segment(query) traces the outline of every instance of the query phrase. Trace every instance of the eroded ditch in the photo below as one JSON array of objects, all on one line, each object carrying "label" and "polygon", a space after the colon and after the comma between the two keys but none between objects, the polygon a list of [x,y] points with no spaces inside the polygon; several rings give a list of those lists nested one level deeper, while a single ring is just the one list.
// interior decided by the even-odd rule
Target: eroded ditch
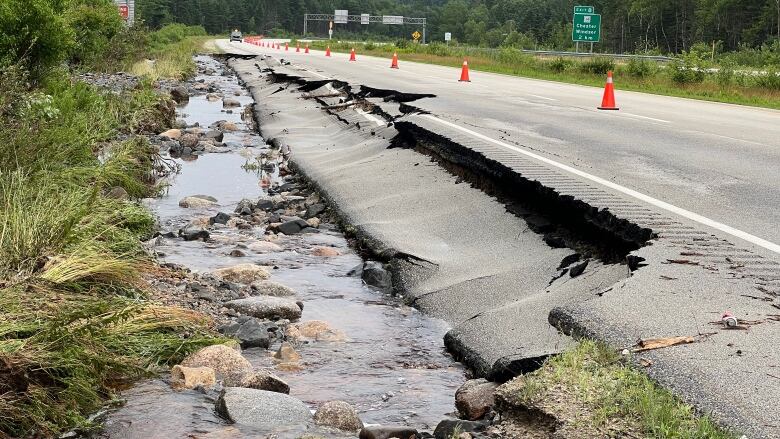
[{"label": "eroded ditch", "polygon": [[[157,281],[160,299],[210,313],[224,326],[242,318],[221,302],[253,294],[245,286],[221,283],[210,275],[213,270],[248,263],[269,268],[271,280],[293,289],[304,306],[300,322],[324,321],[336,336],[332,339],[290,338],[286,320],[276,322],[268,350],[260,347],[243,349],[243,354],[257,370],[268,370],[289,384],[290,394],[314,409],[326,401],[343,400],[355,407],[364,424],[410,425],[423,430],[431,430],[454,409],[454,392],[464,381],[465,370],[446,353],[441,339],[448,328],[444,322],[434,319],[369,286],[352,272],[363,263],[326,212],[313,216],[320,222],[312,233],[291,234],[267,233],[269,220],[237,215],[244,199],[258,200],[275,194],[279,209],[261,214],[267,217],[322,205],[305,183],[285,169],[284,159],[258,136],[241,110],[253,102],[228,69],[212,58],[198,57],[199,74],[187,85],[193,94],[178,113],[186,124],[185,133],[210,126],[224,132],[224,139],[193,151],[164,139],[154,139],[166,148],[170,148],[181,172],[170,180],[166,195],[147,203],[159,218],[161,233],[151,244],[160,261],[176,274]],[[146,381],[122,393],[123,405],[107,417],[102,437],[118,438],[187,437],[262,437],[275,431],[276,437],[300,437],[307,428],[254,428],[228,422],[213,410],[219,389],[171,390],[168,376]],[[286,339],[302,358],[293,362],[280,362],[272,357]],[[196,208],[181,208],[180,201],[197,194],[218,200]],[[355,437],[339,431],[316,429],[317,437]],[[236,99],[239,105],[226,113],[222,98]],[[221,213],[230,218],[226,224],[208,223]],[[189,239],[194,230],[207,232],[208,238]]]}]

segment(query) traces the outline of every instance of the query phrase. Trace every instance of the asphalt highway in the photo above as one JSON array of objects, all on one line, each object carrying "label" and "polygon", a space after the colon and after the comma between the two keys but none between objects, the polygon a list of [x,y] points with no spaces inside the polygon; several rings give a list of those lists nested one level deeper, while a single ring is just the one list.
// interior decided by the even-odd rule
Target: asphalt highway
[{"label": "asphalt highway", "polygon": [[320,51],[296,53],[292,47],[287,51],[219,40],[216,45],[227,53],[272,55],[304,67],[317,76],[384,89],[437,95],[411,103],[469,135],[480,136],[543,158],[591,177],[597,184],[612,184],[628,195],[694,221],[718,234],[734,238],[774,257],[780,253],[780,156],[780,111],[621,91],[619,77],[615,78],[619,111],[598,111],[603,89],[472,71],[470,83],[458,82],[460,69],[409,62],[400,58],[400,69],[390,69],[388,59],[357,55],[357,62],[348,62],[348,54],[334,53],[329,59]]}]

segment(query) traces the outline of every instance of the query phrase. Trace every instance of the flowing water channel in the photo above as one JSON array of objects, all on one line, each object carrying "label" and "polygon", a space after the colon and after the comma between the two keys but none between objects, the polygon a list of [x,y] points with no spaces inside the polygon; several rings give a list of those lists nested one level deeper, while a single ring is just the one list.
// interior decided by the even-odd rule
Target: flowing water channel
[{"label": "flowing water channel", "polygon": [[[277,241],[283,251],[236,258],[229,255],[234,248],[261,239],[265,231],[261,226],[249,230],[221,227],[211,231],[209,242],[165,238],[156,249],[162,262],[176,263],[201,273],[242,263],[252,262],[273,268],[271,279],[295,289],[305,305],[301,321],[322,320],[346,334],[347,342],[314,342],[295,347],[303,359],[300,369],[272,371],[290,385],[290,394],[304,401],[313,409],[325,401],[342,400],[354,405],[365,424],[407,425],[430,432],[439,421],[454,411],[454,392],[465,381],[465,370],[445,352],[442,337],[448,328],[444,322],[429,317],[395,299],[366,287],[360,278],[347,274],[363,261],[349,246],[343,234],[330,224],[324,223],[318,233],[287,236]],[[181,170],[172,180],[165,196],[147,202],[157,215],[163,232],[177,230],[197,218],[232,211],[240,200],[265,194],[261,179],[279,180],[278,174],[264,174],[241,167],[252,162],[268,147],[242,120],[240,109],[231,114],[223,112],[222,101],[210,102],[201,95],[191,97],[188,104],[179,108],[180,118],[205,128],[221,119],[236,123],[240,130],[225,135],[226,153],[210,153],[185,159],[176,158]],[[214,411],[214,395],[193,390],[173,392],[163,378],[143,381],[120,395],[125,404],[108,416],[102,436],[113,438],[161,438],[264,437],[264,433],[225,423]],[[194,80],[220,87],[219,93],[236,98],[245,106],[253,101],[233,75],[219,61],[206,57],[197,57],[201,72]],[[185,209],[178,206],[179,199],[194,194],[210,195],[218,200],[219,207],[201,210]],[[275,368],[271,356],[278,343],[269,350],[258,348],[244,350],[244,355],[257,368]],[[337,247],[340,256],[323,258],[310,254],[315,246]]]}]

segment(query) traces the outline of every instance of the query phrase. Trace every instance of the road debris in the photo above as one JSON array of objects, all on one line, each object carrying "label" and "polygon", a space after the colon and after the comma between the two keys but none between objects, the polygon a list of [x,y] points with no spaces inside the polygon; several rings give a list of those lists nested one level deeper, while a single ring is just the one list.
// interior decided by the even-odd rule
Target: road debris
[{"label": "road debris", "polygon": [[675,346],[685,344],[690,344],[697,341],[695,337],[691,336],[679,336],[677,337],[659,338],[639,340],[632,350],[635,353]]}]

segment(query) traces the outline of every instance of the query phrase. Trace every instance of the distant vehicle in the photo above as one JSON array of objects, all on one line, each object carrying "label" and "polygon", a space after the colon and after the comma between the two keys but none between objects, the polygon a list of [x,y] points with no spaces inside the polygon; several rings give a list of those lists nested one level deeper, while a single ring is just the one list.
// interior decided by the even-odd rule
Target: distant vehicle
[{"label": "distant vehicle", "polygon": [[243,37],[242,33],[238,30],[236,29],[231,32],[230,39],[231,42],[235,41],[240,42],[242,42],[243,38]]}]

